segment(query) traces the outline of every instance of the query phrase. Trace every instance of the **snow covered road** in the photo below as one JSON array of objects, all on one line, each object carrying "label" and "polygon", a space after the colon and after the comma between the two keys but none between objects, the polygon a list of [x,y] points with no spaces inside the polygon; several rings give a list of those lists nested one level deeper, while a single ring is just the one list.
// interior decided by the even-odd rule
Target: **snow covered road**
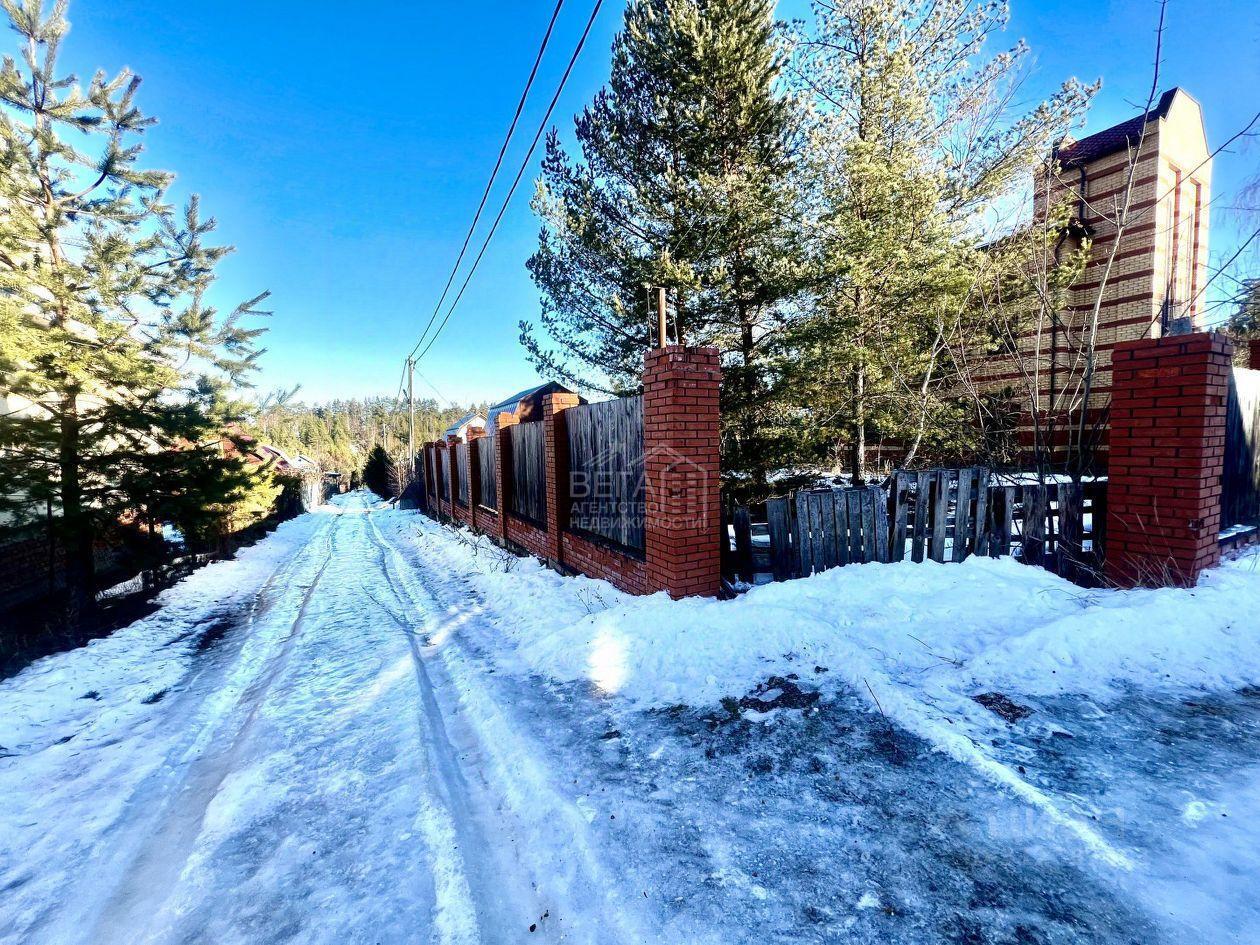
[{"label": "snow covered road", "polygon": [[[43,663],[6,694],[0,791],[3,796],[3,887],[0,930],[5,941],[68,943],[319,941],[454,942],[509,941],[545,911],[507,851],[484,833],[492,824],[472,812],[473,797],[433,693],[416,634],[433,617],[431,602],[399,592],[390,555],[359,499],[337,513],[304,517],[275,538],[291,547],[278,561],[237,569],[254,590],[236,587],[234,607],[166,609],[110,640]],[[150,660],[173,664],[152,680]],[[68,708],[64,697],[69,685],[79,688]]]},{"label": "snow covered road", "polygon": [[[357,493],[289,523],[235,560],[209,566],[165,594],[160,611],[102,641],[40,662],[0,686],[0,943],[470,942],[708,943],[883,942],[893,943],[1255,942],[1260,912],[1250,892],[1260,880],[1260,689],[1246,685],[1255,666],[1254,626],[1239,634],[1210,616],[1260,579],[1225,570],[1197,598],[1193,633],[1154,650],[1143,638],[1096,656],[1095,623],[1115,637],[1176,613],[1186,597],[1068,597],[1052,575],[1007,563],[892,569],[864,566],[757,591],[732,604],[629,598],[597,581],[565,578]],[[977,680],[1003,687],[1034,714],[1010,725],[969,699]],[[1148,678],[1176,664],[1192,689],[1152,692]],[[1054,673],[1067,665],[1098,691],[1071,693]]]}]

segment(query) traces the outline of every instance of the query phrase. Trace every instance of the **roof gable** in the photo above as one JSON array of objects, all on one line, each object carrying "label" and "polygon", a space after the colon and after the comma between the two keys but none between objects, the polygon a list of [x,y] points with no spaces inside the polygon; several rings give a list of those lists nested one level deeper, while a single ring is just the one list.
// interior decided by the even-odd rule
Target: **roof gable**
[{"label": "roof gable", "polygon": [[1149,122],[1167,117],[1177,95],[1187,95],[1180,88],[1175,87],[1164,92],[1152,110],[1076,141],[1067,140],[1056,149],[1056,156],[1063,167],[1079,167],[1109,155],[1137,147],[1143,136],[1143,130]]}]

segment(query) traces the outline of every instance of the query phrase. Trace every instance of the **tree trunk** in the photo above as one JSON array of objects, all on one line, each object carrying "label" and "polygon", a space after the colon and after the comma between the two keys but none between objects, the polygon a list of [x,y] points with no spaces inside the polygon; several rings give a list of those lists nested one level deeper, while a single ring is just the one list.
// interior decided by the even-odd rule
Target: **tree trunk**
[{"label": "tree trunk", "polygon": [[72,390],[63,398],[62,407],[59,453],[59,465],[63,544],[65,551],[65,574],[67,589],[67,622],[70,630],[90,626],[95,616],[95,568],[91,522],[83,499],[80,462],[80,420],[77,404],[77,393]]},{"label": "tree trunk", "polygon": [[751,488],[750,501],[759,501],[767,496],[768,478],[764,455],[760,445],[754,407],[756,400],[756,378],[753,363],[755,356],[755,345],[752,325],[747,315],[745,306],[741,303],[739,307],[740,327],[740,347],[743,369],[741,381],[743,406],[740,425],[746,460],[751,478]]},{"label": "tree trunk", "polygon": [[866,480],[865,458],[866,454],[866,405],[865,396],[866,378],[865,365],[859,362],[855,384],[855,400],[854,433],[851,468],[854,486],[864,485]]}]

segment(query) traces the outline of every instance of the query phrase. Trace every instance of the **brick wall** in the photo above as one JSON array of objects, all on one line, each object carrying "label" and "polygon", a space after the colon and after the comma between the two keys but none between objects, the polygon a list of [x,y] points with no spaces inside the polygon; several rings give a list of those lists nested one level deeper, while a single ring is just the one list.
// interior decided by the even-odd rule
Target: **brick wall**
[{"label": "brick wall", "polygon": [[671,596],[716,595],[720,589],[720,547],[717,539],[720,519],[719,412],[720,369],[717,349],[669,346],[649,352],[645,359],[644,386],[644,445],[646,517],[645,534],[648,591],[666,590]]},{"label": "brick wall", "polygon": [[8,606],[40,595],[49,591],[52,585],[60,585],[60,576],[64,573],[64,550],[58,542],[52,551],[55,556],[54,569],[54,581],[50,581],[50,541],[46,529],[41,526],[23,529],[0,543],[0,606]]},{"label": "brick wall", "polygon": [[[542,403],[547,490],[545,529],[509,513],[512,478],[512,429],[521,419],[513,414],[498,414],[495,475],[499,513],[479,507],[475,499],[479,481],[470,450],[470,506],[467,512],[453,503],[451,494],[437,495],[436,481],[428,483],[425,505],[439,516],[454,517],[499,542],[539,557],[557,569],[605,579],[626,592],[640,594],[664,590],[674,596],[718,594],[720,588],[719,525],[718,394],[720,375],[717,350],[674,346],[647,353],[644,374],[644,474],[646,498],[645,553],[642,557],[568,531],[570,497],[568,439],[564,412],[580,402],[576,394],[548,393]],[[453,450],[453,443],[441,441],[425,445],[425,453],[439,459],[442,450]]]},{"label": "brick wall", "polygon": [[1226,437],[1226,408],[1233,345],[1223,336],[1212,332],[1126,342],[1116,347],[1113,356],[1113,395],[1105,573],[1110,581],[1122,586],[1171,583],[1192,587],[1201,571],[1219,562],[1221,485]]}]

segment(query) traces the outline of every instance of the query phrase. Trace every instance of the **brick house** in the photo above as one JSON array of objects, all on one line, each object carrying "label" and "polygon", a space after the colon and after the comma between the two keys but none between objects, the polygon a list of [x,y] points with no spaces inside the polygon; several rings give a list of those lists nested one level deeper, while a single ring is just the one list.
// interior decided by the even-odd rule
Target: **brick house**
[{"label": "brick house", "polygon": [[[1150,111],[1078,140],[1067,138],[1056,147],[1049,171],[1036,183],[1037,213],[1043,217],[1049,203],[1073,206],[1069,229],[1055,255],[1079,249],[1086,238],[1092,243],[1083,276],[1070,288],[1065,308],[1043,331],[1022,336],[1021,359],[1028,370],[1035,367],[1039,417],[1056,456],[1066,446],[1069,429],[1078,426],[1083,405],[1088,433],[1083,445],[1094,455],[1094,471],[1106,470],[1107,416],[1112,394],[1111,351],[1125,342],[1182,334],[1202,328],[1207,270],[1212,163],[1199,102],[1183,90],[1176,88],[1164,92]],[[1083,403],[1081,358],[1097,304],[1098,320],[1095,350],[1097,363],[1087,403]],[[1018,384],[1022,374],[1014,360],[999,359],[982,379],[985,384]],[[1026,409],[1019,430],[1022,446],[1034,445],[1033,418]],[[1128,192],[1129,222],[1117,239],[1115,221]]]}]

